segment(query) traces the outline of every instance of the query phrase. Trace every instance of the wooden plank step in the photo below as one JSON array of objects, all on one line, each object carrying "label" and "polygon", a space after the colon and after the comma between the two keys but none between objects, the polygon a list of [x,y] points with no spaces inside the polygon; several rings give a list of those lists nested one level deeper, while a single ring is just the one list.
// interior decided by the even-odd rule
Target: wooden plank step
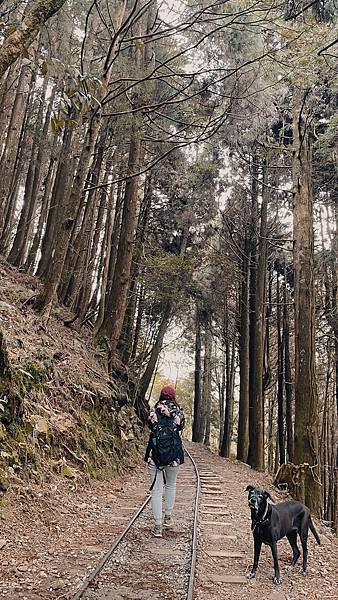
[{"label": "wooden plank step", "polygon": [[245,556],[243,552],[233,551],[213,550],[207,550],[207,554],[211,557],[218,558],[242,558]]},{"label": "wooden plank step", "polygon": [[248,583],[248,579],[243,575],[230,575],[218,574],[214,574],[209,576],[209,578],[213,581],[217,583],[239,584],[246,584]]},{"label": "wooden plank step", "polygon": [[202,515],[206,515],[221,516],[230,516],[228,512],[222,511],[218,511],[202,510]]},{"label": "wooden plank step", "polygon": [[223,526],[227,526],[227,527],[231,526],[231,524],[230,522],[214,521],[204,521],[203,519],[202,524],[203,525],[212,525]]},{"label": "wooden plank step", "polygon": [[237,536],[235,535],[228,535],[212,534],[208,534],[207,537],[207,541],[225,541],[230,540],[228,541],[233,541],[237,540]]},{"label": "wooden plank step", "polygon": [[209,495],[213,495],[218,496],[218,499],[223,499],[223,498],[219,496],[220,491],[207,490],[203,489],[201,490],[203,494]]}]

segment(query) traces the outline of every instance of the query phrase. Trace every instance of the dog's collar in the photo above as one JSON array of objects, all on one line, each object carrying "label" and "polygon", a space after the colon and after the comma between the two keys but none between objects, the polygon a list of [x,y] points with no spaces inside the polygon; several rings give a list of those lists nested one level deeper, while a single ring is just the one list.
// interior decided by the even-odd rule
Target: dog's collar
[{"label": "dog's collar", "polygon": [[263,515],[261,519],[257,520],[252,528],[252,531],[254,531],[258,524],[262,524],[268,521],[269,520],[267,517],[268,512],[269,508],[269,504],[267,502],[266,508]]},{"label": "dog's collar", "polygon": [[265,511],[263,515],[262,520],[263,521],[265,520],[268,512],[269,507],[268,502],[267,502]]}]

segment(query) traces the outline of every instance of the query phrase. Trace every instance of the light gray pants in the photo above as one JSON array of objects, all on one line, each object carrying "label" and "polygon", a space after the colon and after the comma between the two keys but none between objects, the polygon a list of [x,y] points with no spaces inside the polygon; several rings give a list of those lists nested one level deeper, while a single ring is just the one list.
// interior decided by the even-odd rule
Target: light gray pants
[{"label": "light gray pants", "polygon": [[171,515],[175,503],[176,487],[176,482],[179,469],[179,466],[174,467],[168,466],[164,467],[163,471],[156,469],[155,465],[149,464],[148,467],[151,484],[152,484],[156,474],[156,480],[151,493],[151,502],[153,515],[156,524],[162,524],[162,499],[164,483],[163,478],[163,472],[164,470],[166,480],[165,491],[165,515]]}]

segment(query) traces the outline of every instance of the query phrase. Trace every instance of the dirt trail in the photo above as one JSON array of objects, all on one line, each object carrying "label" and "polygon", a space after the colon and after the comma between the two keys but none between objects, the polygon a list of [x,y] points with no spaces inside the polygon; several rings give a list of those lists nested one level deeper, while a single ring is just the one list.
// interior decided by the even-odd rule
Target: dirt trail
[{"label": "dirt trail", "polygon": [[[148,489],[148,481],[145,466],[141,465],[124,475],[107,482],[94,482],[91,487],[76,488],[67,482],[43,486],[30,485],[13,488],[0,512],[0,597],[9,600],[35,600],[66,599],[97,561],[129,517],[128,508],[140,504]],[[338,553],[338,540],[316,523],[323,545],[317,546],[309,534],[309,567],[307,576],[303,577],[297,568],[291,575],[285,570],[290,558],[289,544],[283,540],[279,544],[279,557],[284,579],[283,586],[275,587],[272,582],[273,569],[269,548],[263,547],[257,579],[243,584],[218,584],[212,580],[216,574],[244,575],[252,560],[252,538],[245,486],[251,483],[266,488],[278,500],[282,499],[271,486],[269,477],[255,472],[243,464],[219,458],[200,445],[188,444],[189,449],[197,456],[203,471],[209,470],[218,476],[220,491],[215,494],[202,494],[202,511],[215,511],[208,504],[220,505],[225,515],[203,514],[203,521],[229,522],[229,526],[200,524],[196,590],[196,600],[237,599],[269,600],[334,599],[338,597],[337,575]],[[218,558],[207,556],[210,550],[217,551],[225,550],[241,554],[236,558]],[[177,512],[174,529],[180,530],[179,519],[183,517]]]},{"label": "dirt trail", "polygon": [[[272,583],[273,565],[270,548],[263,545],[256,579],[237,584],[215,583],[219,575],[243,576],[252,564],[253,552],[253,541],[250,526],[250,514],[247,504],[247,495],[244,490],[249,483],[270,491],[277,502],[285,499],[285,495],[277,492],[271,485],[269,476],[251,470],[248,466],[213,455],[203,447],[199,447],[195,452],[201,470],[206,471],[208,465],[211,472],[219,476],[219,484],[209,483],[208,487],[212,490],[212,485],[221,490],[217,494],[201,493],[201,507],[212,504],[223,507],[218,509],[207,507],[210,513],[215,511],[215,515],[205,514],[200,525],[199,546],[197,569],[196,600],[215,600],[221,598],[235,600],[279,600],[301,600],[338,599],[337,567],[338,563],[338,540],[316,522],[322,545],[318,546],[310,532],[308,541],[309,557],[309,565],[306,577],[300,574],[298,564],[293,573],[286,572],[286,567],[290,563],[291,549],[286,539],[278,542],[278,550],[281,572],[284,580],[282,585],[276,586]],[[240,556],[224,557],[211,557],[207,554],[211,551],[226,551]],[[218,522],[215,526],[202,523],[210,520]],[[229,525],[220,525],[223,521]],[[219,511],[226,513],[217,515]],[[194,446],[189,444],[192,450]]]}]

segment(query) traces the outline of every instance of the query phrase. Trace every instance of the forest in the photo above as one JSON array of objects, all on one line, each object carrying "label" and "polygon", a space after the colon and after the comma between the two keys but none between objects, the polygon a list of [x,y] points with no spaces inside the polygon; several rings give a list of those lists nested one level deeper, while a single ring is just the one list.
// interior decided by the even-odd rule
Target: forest
[{"label": "forest", "polygon": [[[57,306],[63,323],[74,332],[87,331],[95,353],[110,378],[123,383],[140,419],[144,421],[166,334],[175,328],[194,363],[190,398],[184,408],[191,413],[192,440],[215,448],[222,457],[237,458],[259,471],[270,471],[331,528],[338,528],[338,456],[337,452],[338,352],[337,262],[338,258],[338,6],[335,0],[0,0],[0,253],[8,265],[39,280],[37,291],[27,302],[45,331]],[[6,321],[0,320],[0,390],[9,390],[11,384],[6,356]],[[15,397],[0,406],[4,428],[22,416]]]}]

